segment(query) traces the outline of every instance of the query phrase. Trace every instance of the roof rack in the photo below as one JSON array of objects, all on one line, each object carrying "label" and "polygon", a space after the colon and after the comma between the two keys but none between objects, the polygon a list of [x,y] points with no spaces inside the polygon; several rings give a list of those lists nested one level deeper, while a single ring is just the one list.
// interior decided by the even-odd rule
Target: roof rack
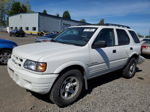
[{"label": "roof rack", "polygon": [[128,26],[117,24],[106,23],[102,25],[105,26],[115,26],[128,28],[130,29],[130,27]]}]

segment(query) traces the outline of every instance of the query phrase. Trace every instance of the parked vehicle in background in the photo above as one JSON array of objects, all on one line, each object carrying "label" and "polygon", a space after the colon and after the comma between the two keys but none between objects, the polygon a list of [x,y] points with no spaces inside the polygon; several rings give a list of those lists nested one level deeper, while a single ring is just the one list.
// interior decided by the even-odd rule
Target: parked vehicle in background
[{"label": "parked vehicle in background", "polygon": [[17,29],[10,31],[10,34],[9,32],[10,36],[20,37],[24,37],[25,36],[25,32],[21,29],[17,30],[19,29]]},{"label": "parked vehicle in background", "polygon": [[150,42],[150,39],[149,38],[145,38],[141,41],[146,42]]},{"label": "parked vehicle in background", "polygon": [[16,47],[13,51],[12,57],[8,62],[8,72],[10,76],[18,85],[31,91],[36,92],[42,94],[48,94],[50,100],[59,106],[62,107],[69,105],[76,101],[79,97],[84,87],[88,90],[88,85],[87,81],[92,78],[117,70],[122,70],[122,75],[126,78],[131,78],[135,76],[136,70],[136,66],[140,58],[141,49],[141,45],[139,40],[135,32],[130,28],[126,26],[121,25],[107,24],[102,25],[74,26],[69,28],[53,39],[49,42],[32,44]]},{"label": "parked vehicle in background", "polygon": [[143,42],[141,48],[141,53],[145,55],[150,55],[150,39],[143,39]]},{"label": "parked vehicle in background", "polygon": [[47,35],[51,32],[45,31],[40,31],[42,32],[38,32],[38,36],[42,36]]},{"label": "parked vehicle in background", "polygon": [[12,49],[18,45],[14,42],[9,40],[1,39],[0,40],[0,64],[2,65],[6,65],[8,60],[11,56]]},{"label": "parked vehicle in background", "polygon": [[58,33],[54,34],[49,34],[41,37],[37,37],[35,40],[35,42],[49,42],[50,41],[57,36],[58,36]]}]

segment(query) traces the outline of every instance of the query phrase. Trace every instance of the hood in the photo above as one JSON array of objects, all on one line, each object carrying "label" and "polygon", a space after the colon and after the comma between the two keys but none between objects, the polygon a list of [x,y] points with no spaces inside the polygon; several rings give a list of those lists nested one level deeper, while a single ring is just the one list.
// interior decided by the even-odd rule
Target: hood
[{"label": "hood", "polygon": [[65,44],[53,42],[44,42],[42,43],[27,44],[25,45],[19,46],[14,48],[13,53],[14,54],[25,59],[31,59],[29,60],[39,61],[39,59],[44,57],[45,56],[55,56],[59,55],[60,56],[62,54],[66,53],[75,49],[79,48],[81,47],[77,46]]}]

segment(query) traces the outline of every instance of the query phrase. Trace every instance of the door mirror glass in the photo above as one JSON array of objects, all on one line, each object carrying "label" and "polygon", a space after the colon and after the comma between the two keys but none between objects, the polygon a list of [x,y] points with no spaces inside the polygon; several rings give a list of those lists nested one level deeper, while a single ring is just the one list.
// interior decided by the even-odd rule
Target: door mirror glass
[{"label": "door mirror glass", "polygon": [[101,48],[106,47],[106,41],[99,41],[95,42],[92,46],[92,48]]}]

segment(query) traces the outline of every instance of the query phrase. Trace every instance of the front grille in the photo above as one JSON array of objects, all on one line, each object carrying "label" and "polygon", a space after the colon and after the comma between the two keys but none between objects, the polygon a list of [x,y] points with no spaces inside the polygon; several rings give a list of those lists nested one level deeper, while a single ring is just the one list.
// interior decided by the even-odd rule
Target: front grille
[{"label": "front grille", "polygon": [[14,55],[12,55],[11,59],[12,57],[12,61],[16,66],[21,67],[22,67],[24,60],[24,59],[18,56]]}]

